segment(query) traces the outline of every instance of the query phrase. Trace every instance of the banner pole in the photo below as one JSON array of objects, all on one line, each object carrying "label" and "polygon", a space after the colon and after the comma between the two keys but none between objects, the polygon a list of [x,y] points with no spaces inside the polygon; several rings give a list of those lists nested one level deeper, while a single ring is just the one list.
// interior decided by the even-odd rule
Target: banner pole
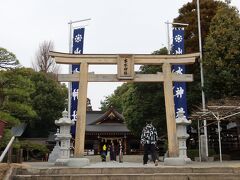
[{"label": "banner pole", "polygon": [[[70,81],[68,84],[68,116],[71,120],[71,94],[72,84]],[[67,24],[69,24],[69,54],[72,53],[72,21],[71,21]],[[69,74],[72,74],[72,66],[70,63],[69,68]]]},{"label": "banner pole", "polygon": [[[201,84],[201,88],[202,100],[202,104],[203,112],[207,111],[206,110],[205,94],[204,89],[204,83],[203,66],[203,62],[202,64],[203,59],[202,44],[201,27],[200,9],[200,5],[199,0],[197,0],[197,11],[198,25],[198,29],[199,43],[200,59],[200,68]],[[206,127],[207,123],[205,119],[204,121],[204,133],[206,140],[206,153],[207,157],[209,156],[208,149],[208,140],[207,125]]]},{"label": "banner pole", "polygon": [[170,37],[170,30],[169,25],[178,25],[182,26],[186,26],[190,25],[185,23],[171,22],[168,21],[164,23],[167,25],[167,40],[168,54],[172,53],[171,52],[171,48]]},{"label": "banner pole", "polygon": [[[88,19],[85,19],[73,21],[70,20],[68,23],[69,25],[69,54],[70,54],[74,53],[71,51],[73,51],[72,47],[73,49],[73,40],[72,42],[73,38],[72,40],[73,32],[73,25],[74,23],[78,23],[91,20],[91,18],[86,18]],[[68,116],[71,120],[71,97],[72,91],[71,93],[72,88],[72,84],[70,81],[68,84]],[[70,63],[69,68],[69,74],[72,74],[72,66]]]},{"label": "banner pole", "polygon": [[74,21],[71,21],[67,24],[70,24],[82,22],[91,20],[91,18],[87,18],[87,19],[78,20]]}]

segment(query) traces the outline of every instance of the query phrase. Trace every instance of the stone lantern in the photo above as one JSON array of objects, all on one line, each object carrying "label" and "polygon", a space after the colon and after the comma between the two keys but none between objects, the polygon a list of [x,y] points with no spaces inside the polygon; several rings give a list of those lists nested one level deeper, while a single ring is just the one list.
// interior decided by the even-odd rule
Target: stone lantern
[{"label": "stone lantern", "polygon": [[70,158],[70,140],[72,136],[71,137],[70,130],[71,126],[75,123],[71,121],[72,120],[68,118],[68,113],[65,109],[62,113],[62,115],[63,117],[58,120],[55,120],[55,123],[58,127],[59,125],[59,133],[56,134],[58,141],[59,139],[60,145],[60,155],[59,159],[57,159],[55,164],[62,165]]},{"label": "stone lantern", "polygon": [[183,158],[187,164],[188,163],[191,162],[191,159],[187,157],[187,152],[186,141],[189,136],[187,133],[187,127],[190,123],[191,125],[191,121],[187,120],[186,116],[184,115],[185,111],[184,112],[183,108],[179,108],[177,112],[176,119],[177,136],[178,140],[179,148],[179,158]]}]

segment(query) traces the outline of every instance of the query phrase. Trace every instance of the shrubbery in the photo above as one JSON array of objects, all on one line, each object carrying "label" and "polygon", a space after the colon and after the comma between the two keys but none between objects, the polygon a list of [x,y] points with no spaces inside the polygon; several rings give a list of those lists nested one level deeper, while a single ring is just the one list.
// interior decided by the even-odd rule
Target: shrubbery
[{"label": "shrubbery", "polygon": [[[199,150],[197,149],[188,149],[187,152],[187,156],[192,160],[194,160],[195,157],[199,157]],[[209,157],[216,155],[215,151],[213,149],[209,149]]]},{"label": "shrubbery", "polygon": [[23,141],[21,142],[20,143],[20,148],[24,150],[22,151],[28,152],[30,157],[34,159],[40,159],[45,158],[46,154],[50,153],[49,152],[49,149],[45,146],[47,145],[32,143],[28,141]]}]

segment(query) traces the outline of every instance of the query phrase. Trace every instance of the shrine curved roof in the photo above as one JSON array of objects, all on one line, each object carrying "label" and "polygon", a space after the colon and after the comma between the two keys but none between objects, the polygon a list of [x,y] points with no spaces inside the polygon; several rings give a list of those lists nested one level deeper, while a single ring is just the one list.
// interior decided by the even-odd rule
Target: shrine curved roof
[{"label": "shrine curved roof", "polygon": [[130,132],[130,131],[124,121],[124,117],[119,113],[112,107],[107,111],[106,112],[98,111],[88,111],[86,117],[86,132]]}]

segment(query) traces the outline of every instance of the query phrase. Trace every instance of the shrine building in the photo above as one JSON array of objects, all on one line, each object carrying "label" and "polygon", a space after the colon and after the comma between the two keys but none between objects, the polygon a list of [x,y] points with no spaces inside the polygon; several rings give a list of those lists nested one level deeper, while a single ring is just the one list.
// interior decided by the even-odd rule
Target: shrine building
[{"label": "shrine building", "polygon": [[85,153],[98,154],[100,153],[100,144],[103,140],[104,141],[109,145],[112,141],[116,145],[118,145],[118,142],[121,141],[124,147],[124,154],[135,154],[139,152],[140,150],[140,140],[134,136],[128,128],[124,121],[124,117],[112,107],[105,112],[99,111],[87,111],[86,118],[86,124],[85,149]]}]

